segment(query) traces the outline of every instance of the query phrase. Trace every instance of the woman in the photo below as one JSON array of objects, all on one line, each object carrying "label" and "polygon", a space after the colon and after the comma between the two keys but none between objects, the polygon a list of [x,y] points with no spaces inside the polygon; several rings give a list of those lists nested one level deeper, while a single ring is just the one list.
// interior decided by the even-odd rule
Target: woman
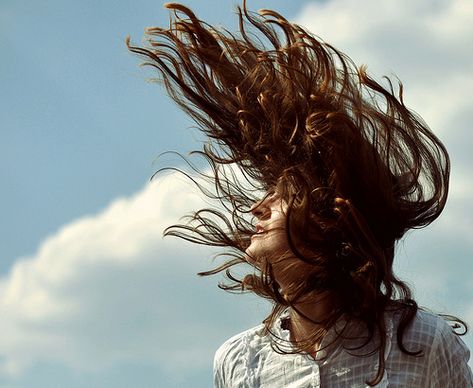
[{"label": "woman", "polygon": [[[225,260],[221,266],[200,275],[210,275],[224,271],[229,281],[220,288],[253,292],[273,302],[273,309],[263,324],[227,340],[216,353],[214,369],[216,387],[359,387],[368,385],[403,387],[473,387],[471,372],[467,364],[469,352],[452,328],[466,328],[462,321],[454,317],[434,315],[419,309],[407,285],[393,274],[395,245],[409,229],[425,227],[440,215],[447,200],[450,165],[447,150],[421,119],[403,104],[401,83],[397,92],[387,77],[383,85],[369,76],[364,67],[356,67],[348,57],[274,11],[262,10],[259,16],[248,12],[244,1],[242,9],[238,8],[239,36],[217,29],[198,19],[190,9],[178,4],[166,4],[176,15],[169,28],[149,28],[146,32],[151,38],[147,47],[129,46],[129,50],[146,58],[146,64],[156,69],[169,94],[198,124],[210,140],[198,154],[204,157],[212,169],[211,175],[198,171],[201,176],[215,184],[213,192],[198,185],[208,197],[220,201],[223,206],[197,210],[186,225],[174,225],[164,232],[198,243],[223,247]],[[254,270],[240,280],[231,272],[232,266],[249,263]]]}]

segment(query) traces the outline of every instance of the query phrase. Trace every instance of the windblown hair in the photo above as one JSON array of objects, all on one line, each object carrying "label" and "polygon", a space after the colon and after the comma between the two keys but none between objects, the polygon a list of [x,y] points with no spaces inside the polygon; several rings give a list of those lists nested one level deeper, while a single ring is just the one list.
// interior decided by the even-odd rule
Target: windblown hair
[{"label": "windblown hair", "polygon": [[[440,215],[447,200],[450,166],[448,154],[444,146],[420,117],[404,105],[402,84],[398,81],[396,87],[387,76],[379,83],[368,75],[365,66],[358,67],[343,53],[272,10],[262,10],[257,14],[248,11],[243,1],[243,8],[238,7],[239,35],[212,26],[198,19],[190,9],[175,3],[165,5],[174,12],[169,28],[149,27],[145,32],[150,38],[146,47],[131,45],[127,38],[128,49],[147,59],[144,64],[158,70],[158,79],[181,108],[192,117],[209,139],[203,149],[195,152],[204,157],[212,169],[212,175],[197,172],[213,183],[214,192],[199,186],[208,197],[219,200],[227,213],[215,207],[196,210],[188,223],[171,226],[164,232],[196,243],[223,247],[228,260],[213,270],[200,273],[205,276],[225,271],[229,283],[219,285],[223,289],[251,291],[274,302],[272,311],[265,321],[267,332],[287,306],[296,306],[298,299],[313,293],[328,292],[337,303],[322,323],[323,328],[305,341],[295,343],[297,351],[308,353],[313,345],[342,315],[365,324],[369,334],[367,343],[376,335],[379,340],[379,373],[368,383],[374,385],[380,381],[384,372],[385,328],[383,315],[386,310],[395,309],[402,315],[396,336],[402,352],[416,357],[423,349],[406,349],[403,344],[403,334],[419,309],[407,285],[393,274],[394,245],[408,230],[425,227]],[[308,269],[290,291],[291,299],[283,297],[268,260],[240,280],[231,271],[233,266],[249,262],[246,253],[254,227],[248,217],[250,206],[262,191],[271,192],[276,190],[288,205],[286,232],[292,254]],[[227,165],[237,166],[240,176],[239,180]],[[450,316],[452,321],[463,322]]]}]

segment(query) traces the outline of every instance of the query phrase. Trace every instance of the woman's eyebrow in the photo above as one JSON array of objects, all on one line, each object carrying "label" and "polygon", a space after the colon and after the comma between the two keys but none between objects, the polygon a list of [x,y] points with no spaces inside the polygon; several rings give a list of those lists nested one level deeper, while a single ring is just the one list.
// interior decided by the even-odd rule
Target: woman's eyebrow
[{"label": "woman's eyebrow", "polygon": [[273,197],[276,197],[277,193],[276,188],[272,188],[272,189],[267,190],[264,196],[262,197],[261,202],[263,202],[269,199],[273,199]]}]

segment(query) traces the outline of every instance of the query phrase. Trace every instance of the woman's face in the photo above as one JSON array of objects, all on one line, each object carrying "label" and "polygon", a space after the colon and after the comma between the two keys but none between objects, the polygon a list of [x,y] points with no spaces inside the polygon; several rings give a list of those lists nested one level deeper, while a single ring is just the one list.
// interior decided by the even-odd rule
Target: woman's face
[{"label": "woman's face", "polygon": [[246,251],[250,262],[259,262],[263,259],[275,259],[289,250],[285,228],[287,205],[276,192],[267,196],[262,200],[254,204],[251,209],[252,213],[257,220],[255,232],[252,236],[250,245]]},{"label": "woman's face", "polygon": [[307,276],[313,269],[310,265],[297,258],[292,252],[289,247],[286,229],[287,212],[288,206],[286,202],[281,198],[279,194],[275,193],[267,196],[262,200],[254,204],[251,209],[252,213],[257,220],[255,231],[251,238],[251,242],[249,246],[246,250],[247,260],[251,263],[257,266],[262,263],[267,262],[271,264],[274,278],[287,298],[292,298],[291,294],[297,285],[303,283]]}]

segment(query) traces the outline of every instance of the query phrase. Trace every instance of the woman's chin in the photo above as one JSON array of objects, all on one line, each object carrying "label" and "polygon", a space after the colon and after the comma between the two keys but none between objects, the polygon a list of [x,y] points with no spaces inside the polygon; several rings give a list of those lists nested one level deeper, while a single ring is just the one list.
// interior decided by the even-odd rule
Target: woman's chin
[{"label": "woman's chin", "polygon": [[251,244],[245,251],[245,258],[247,262],[251,265],[259,268],[262,261],[262,256],[263,258],[264,254],[262,247],[257,244]]},{"label": "woman's chin", "polygon": [[249,264],[253,265],[257,265],[258,261],[254,253],[248,248],[245,252],[245,259]]}]

